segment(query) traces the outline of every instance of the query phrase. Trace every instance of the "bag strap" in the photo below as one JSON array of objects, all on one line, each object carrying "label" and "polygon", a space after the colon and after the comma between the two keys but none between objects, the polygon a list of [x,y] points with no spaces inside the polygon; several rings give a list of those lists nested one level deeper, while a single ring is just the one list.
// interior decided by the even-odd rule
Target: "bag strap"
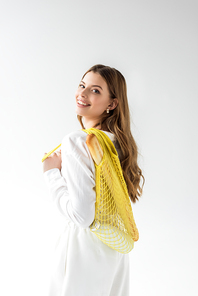
[{"label": "bag strap", "polygon": [[103,150],[103,151],[107,149],[111,155],[113,154],[118,157],[118,155],[117,150],[116,150],[114,145],[110,139],[103,131],[93,128],[88,128],[90,129],[86,129],[82,130],[84,131],[88,134],[94,134],[97,138]]}]

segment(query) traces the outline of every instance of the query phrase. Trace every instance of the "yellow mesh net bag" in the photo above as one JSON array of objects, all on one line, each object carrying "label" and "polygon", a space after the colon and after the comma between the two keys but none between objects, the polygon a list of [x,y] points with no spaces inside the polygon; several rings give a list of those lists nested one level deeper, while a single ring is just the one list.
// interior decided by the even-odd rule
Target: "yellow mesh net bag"
[{"label": "yellow mesh net bag", "polygon": [[95,162],[96,188],[96,196],[95,215],[94,222],[91,224],[90,229],[98,238],[110,247],[121,253],[128,253],[134,248],[134,241],[138,241],[139,235],[134,219],[130,200],[126,184],[123,175],[117,152],[112,142],[106,134],[98,129],[91,128],[84,130],[87,134],[94,134],[97,138],[103,151],[103,156],[101,162],[97,165]]}]

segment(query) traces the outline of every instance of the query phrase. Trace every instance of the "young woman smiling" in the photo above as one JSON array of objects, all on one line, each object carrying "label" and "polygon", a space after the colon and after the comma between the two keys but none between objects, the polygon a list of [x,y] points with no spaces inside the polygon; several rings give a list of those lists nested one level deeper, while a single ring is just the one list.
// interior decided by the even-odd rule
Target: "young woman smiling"
[{"label": "young woman smiling", "polygon": [[[43,166],[45,179],[50,191],[52,198],[65,218],[65,230],[58,242],[55,253],[53,274],[49,292],[49,296],[103,296],[128,296],[130,276],[129,263],[129,254],[123,254],[116,251],[106,245],[90,231],[89,227],[94,221],[96,196],[95,189],[95,169],[93,161],[86,143],[87,134],[82,130],[71,133],[64,138],[62,143],[61,152],[54,153],[45,160]],[[113,143],[118,153],[131,202],[136,202],[142,193],[141,179],[145,181],[137,162],[138,153],[136,144],[130,130],[130,118],[125,80],[122,74],[116,69],[102,65],[95,65],[84,74],[75,95],[77,116],[83,129],[94,128],[104,131]]]}]

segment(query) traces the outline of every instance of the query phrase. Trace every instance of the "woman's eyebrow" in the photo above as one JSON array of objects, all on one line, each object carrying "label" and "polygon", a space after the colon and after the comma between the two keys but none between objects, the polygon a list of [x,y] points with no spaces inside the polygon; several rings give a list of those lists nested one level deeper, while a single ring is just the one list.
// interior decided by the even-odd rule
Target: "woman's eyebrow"
[{"label": "woman's eyebrow", "polygon": [[[98,87],[103,90],[101,86],[97,85],[92,85],[92,87]],[[86,83],[84,81],[80,81],[84,84]]]},{"label": "woman's eyebrow", "polygon": [[100,87],[98,88],[102,89],[102,87],[98,85],[92,85],[92,87]]}]

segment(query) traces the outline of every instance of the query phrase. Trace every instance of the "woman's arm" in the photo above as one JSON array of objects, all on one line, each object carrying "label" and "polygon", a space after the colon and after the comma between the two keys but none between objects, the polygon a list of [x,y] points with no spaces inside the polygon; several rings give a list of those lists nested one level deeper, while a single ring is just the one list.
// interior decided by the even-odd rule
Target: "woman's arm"
[{"label": "woman's arm", "polygon": [[86,138],[87,134],[81,131],[79,131],[64,138],[61,149],[62,161],[62,167],[61,172],[58,168],[50,169],[44,173],[46,181],[48,184],[53,199],[57,204],[60,210],[72,221],[79,226],[86,228],[93,222],[95,214],[95,202],[96,198],[95,189],[95,168],[88,148],[86,144]]}]

